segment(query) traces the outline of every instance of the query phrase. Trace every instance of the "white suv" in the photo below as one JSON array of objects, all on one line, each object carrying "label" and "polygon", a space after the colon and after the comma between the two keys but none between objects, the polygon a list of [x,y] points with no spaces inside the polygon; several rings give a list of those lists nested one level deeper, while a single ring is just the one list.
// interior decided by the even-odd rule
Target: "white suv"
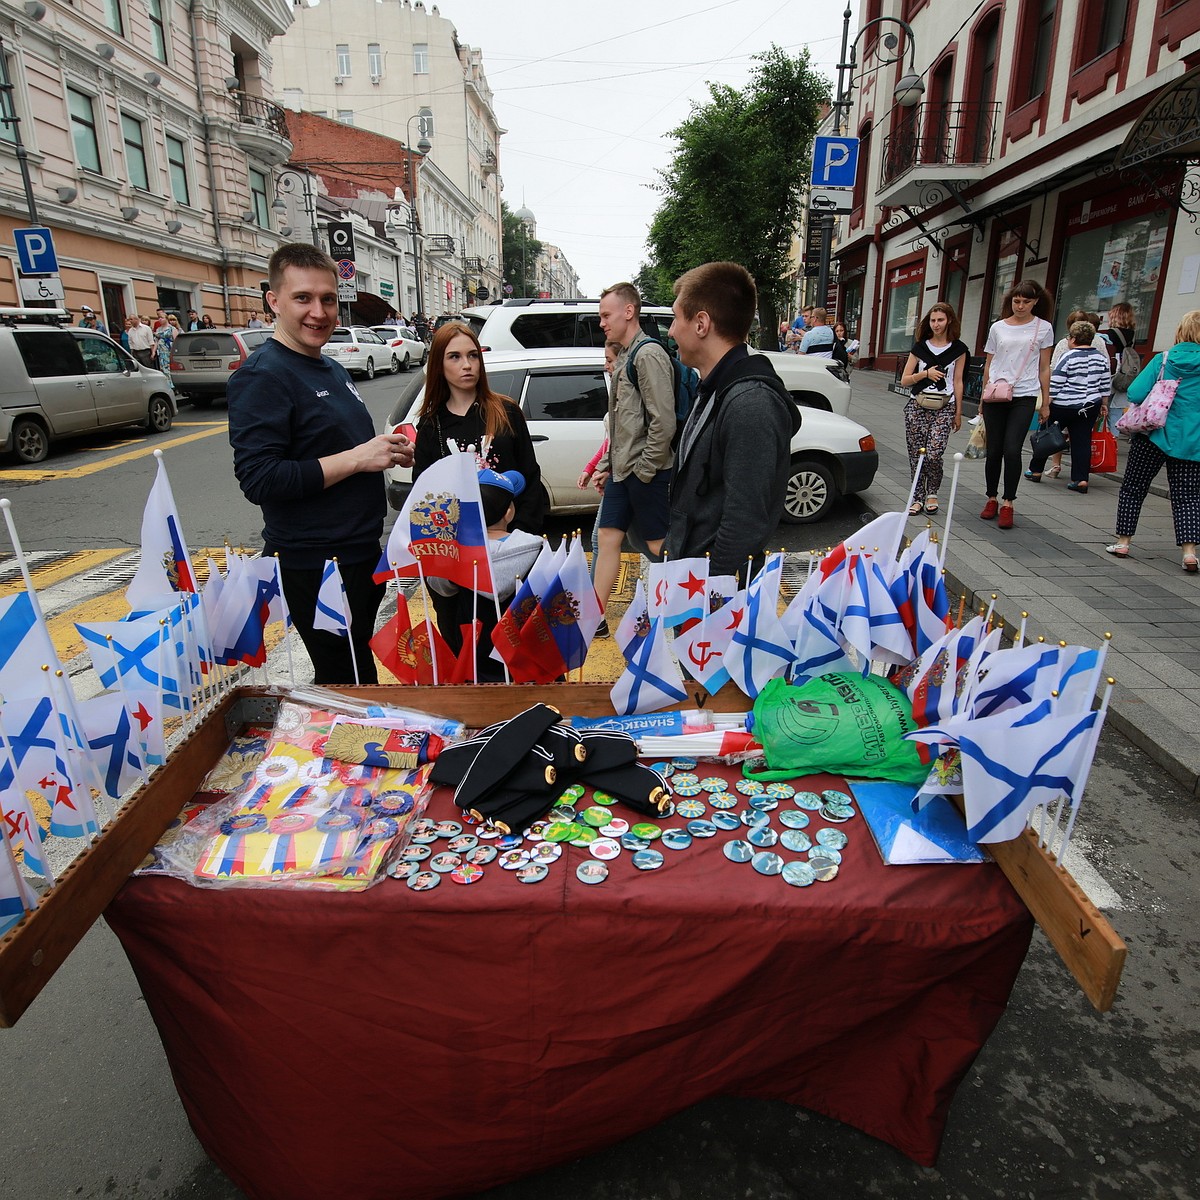
[{"label": "white suv", "polygon": [[[608,381],[603,368],[602,351],[596,347],[485,353],[488,382],[493,391],[512,397],[525,413],[541,471],[547,513],[585,513],[599,504],[596,491],[577,489],[576,480],[603,440],[603,419],[608,405]],[[837,497],[869,488],[879,464],[874,438],[866,428],[837,413],[807,407],[802,414],[802,424],[791,445],[792,466],[781,519],[789,523],[809,523],[825,517]],[[402,424],[414,425],[424,394],[424,371],[411,375],[384,427],[389,434]],[[398,511],[411,489],[411,470],[396,468],[385,473],[389,503]]]},{"label": "white suv", "polygon": [[[544,348],[603,347],[605,338],[599,326],[598,299],[560,300],[510,299],[498,304],[464,310],[463,319],[471,326],[485,349],[500,351]],[[847,416],[851,392],[847,371],[835,361],[772,351],[754,351],[768,357],[796,402],[803,407],[821,409]],[[673,315],[670,307],[643,305],[640,322],[647,333],[666,343]]]}]

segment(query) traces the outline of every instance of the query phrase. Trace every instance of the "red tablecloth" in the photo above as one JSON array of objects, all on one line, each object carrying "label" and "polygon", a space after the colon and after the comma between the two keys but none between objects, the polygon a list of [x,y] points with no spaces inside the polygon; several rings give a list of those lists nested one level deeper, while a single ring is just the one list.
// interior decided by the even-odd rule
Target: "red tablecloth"
[{"label": "red tablecloth", "polygon": [[[953,1092],[1005,1008],[1030,938],[1032,919],[995,867],[884,867],[861,816],[840,827],[851,837],[838,879],[800,890],[723,857],[728,832],[666,855],[661,871],[639,873],[624,851],[604,884],[586,887],[574,875],[587,850],[568,846],[543,883],[527,886],[492,863],[482,883],[416,893],[393,879],[358,895],[247,889],[201,890],[167,879],[132,879],[109,908],[108,919],[127,951],[161,1035],[188,1117],[207,1152],[250,1197],[282,1200],[445,1196],[494,1185],[597,1150],[710,1096],[730,1094],[787,1100],[855,1125],[926,1165],[934,1163]],[[429,812],[451,816],[449,793],[438,792]]]}]

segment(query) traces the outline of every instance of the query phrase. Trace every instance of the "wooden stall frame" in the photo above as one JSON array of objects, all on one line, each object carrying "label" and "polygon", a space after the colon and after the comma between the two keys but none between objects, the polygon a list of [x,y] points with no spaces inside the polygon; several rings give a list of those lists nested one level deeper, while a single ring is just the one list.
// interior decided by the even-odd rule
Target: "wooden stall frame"
[{"label": "wooden stall frame", "polygon": [[[0,939],[0,1029],[14,1025],[149,852],[225,750],[232,735],[254,708],[267,715],[280,696],[281,689],[238,687],[222,698],[194,732],[170,754],[166,762],[129,798],[103,832],[64,871],[33,912]],[[1051,859],[1030,830],[1012,841],[987,847],[1095,1008],[1103,1013],[1113,1005],[1126,954],[1125,943],[1069,874]],[[611,716],[610,684],[579,684],[539,686],[475,685],[435,687],[373,687],[336,689],[344,693],[454,718],[479,728],[543,701],[573,716]],[[717,711],[741,711],[748,705],[745,696],[730,686],[711,697],[696,687],[681,709],[705,707]]]}]

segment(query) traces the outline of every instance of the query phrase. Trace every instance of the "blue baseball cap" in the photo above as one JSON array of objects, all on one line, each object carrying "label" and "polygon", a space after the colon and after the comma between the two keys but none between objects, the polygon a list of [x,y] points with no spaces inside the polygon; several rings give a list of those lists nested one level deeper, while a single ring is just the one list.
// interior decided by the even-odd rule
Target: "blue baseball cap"
[{"label": "blue baseball cap", "polygon": [[484,469],[479,472],[478,479],[480,486],[491,486],[505,490],[515,497],[520,495],[525,490],[525,480],[522,474],[516,471],[498,472],[491,469]]}]

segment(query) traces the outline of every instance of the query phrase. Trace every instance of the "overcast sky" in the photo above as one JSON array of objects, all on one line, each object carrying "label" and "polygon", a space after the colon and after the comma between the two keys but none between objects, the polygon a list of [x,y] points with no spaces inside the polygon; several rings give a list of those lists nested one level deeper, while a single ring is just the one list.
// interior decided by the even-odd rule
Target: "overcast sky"
[{"label": "overcast sky", "polygon": [[[514,210],[525,204],[536,216],[539,237],[559,245],[580,275],[583,295],[596,296],[604,286],[631,276],[645,259],[645,234],[659,198],[651,188],[669,158],[672,142],[668,135],[689,114],[691,102],[707,100],[709,80],[741,88],[750,76],[752,55],[776,43],[793,54],[809,45],[815,66],[833,81],[840,48],[844,0],[663,0],[649,5],[642,0],[438,0],[441,14],[454,23],[461,41],[481,49],[503,135],[500,150],[505,201]],[[857,26],[858,1],[853,2],[852,32]]]}]

